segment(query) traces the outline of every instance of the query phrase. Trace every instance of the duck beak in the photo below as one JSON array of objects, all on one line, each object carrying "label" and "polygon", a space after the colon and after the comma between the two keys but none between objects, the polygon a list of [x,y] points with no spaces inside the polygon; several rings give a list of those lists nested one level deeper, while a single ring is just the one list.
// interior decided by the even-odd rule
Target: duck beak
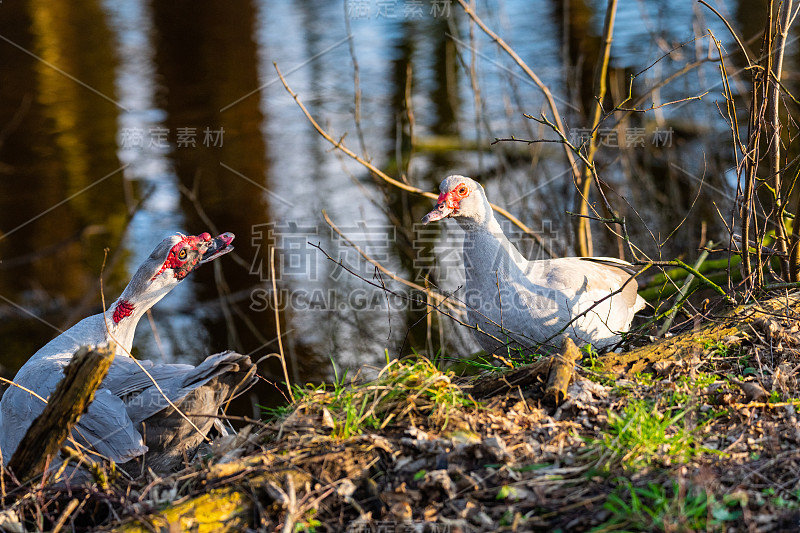
[{"label": "duck beak", "polygon": [[422,223],[425,224],[445,218],[451,214],[453,209],[446,206],[446,201],[442,201],[436,204],[434,209],[427,214],[422,218]]},{"label": "duck beak", "polygon": [[221,256],[230,252],[235,248],[229,244],[234,240],[235,236],[232,232],[226,232],[210,240],[209,246],[203,254],[200,263],[205,263],[213,260]]}]

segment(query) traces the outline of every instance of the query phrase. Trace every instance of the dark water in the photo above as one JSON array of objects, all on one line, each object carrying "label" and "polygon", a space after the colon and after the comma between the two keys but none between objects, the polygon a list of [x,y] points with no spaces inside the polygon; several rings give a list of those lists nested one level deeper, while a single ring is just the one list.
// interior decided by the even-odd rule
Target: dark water
[{"label": "dark water", "polygon": [[[9,377],[35,351],[64,328],[101,309],[99,281],[106,247],[110,250],[103,273],[106,301],[114,301],[139,263],[160,240],[173,232],[231,231],[237,235],[236,252],[198,271],[152,310],[153,323],[140,322],[135,344],[139,357],[192,362],[229,347],[257,358],[279,351],[269,265],[270,247],[276,250],[282,338],[293,382],[331,378],[333,365],[350,368],[413,352],[456,354],[476,350],[467,333],[344,271],[307,243],[312,241],[366,279],[406,295],[414,291],[383,276],[324,222],[322,209],[351,241],[396,275],[423,285],[425,277],[449,290],[459,286],[458,256],[441,252],[458,245],[460,234],[450,223],[423,231],[415,226],[432,202],[377,183],[363,167],[336,153],[317,135],[275,75],[275,61],[316,120],[334,136],[394,176],[430,191],[450,172],[480,178],[493,201],[508,208],[542,236],[559,255],[574,254],[570,216],[576,195],[559,145],[490,144],[495,137],[554,138],[521,113],[537,115],[545,110],[542,94],[515,63],[472,26],[456,2],[333,2],[33,1],[0,3],[0,335],[3,373]],[[713,203],[728,216],[735,181],[728,129],[717,108],[721,91],[717,61],[701,61],[717,53],[704,34],[710,27],[730,53],[735,50],[719,19],[694,1],[620,2],[611,62],[609,103],[624,99],[630,78],[682,43],[688,43],[640,75],[633,86],[634,97],[698,59],[696,68],[647,96],[642,108],[709,92],[703,99],[630,116],[609,137],[598,158],[613,203],[628,217],[632,238],[650,255],[694,257],[702,239],[728,240]],[[586,126],[594,103],[592,81],[606,2],[521,0],[479,3],[478,10],[552,90],[573,136]],[[760,1],[718,2],[719,9],[746,38],[757,34],[764,25]],[[615,238],[596,224],[594,254],[618,255]],[[263,377],[283,381],[275,358],[261,363]],[[515,236],[530,257],[545,257],[531,239]],[[275,389],[265,384],[256,393],[261,404],[276,401]],[[727,59],[731,73],[741,68],[741,57]],[[747,91],[744,74],[733,90]],[[354,97],[356,64],[361,98]],[[665,237],[688,215],[687,220],[669,240]],[[786,60],[795,65],[796,45]],[[360,132],[353,117],[359,104]]]}]

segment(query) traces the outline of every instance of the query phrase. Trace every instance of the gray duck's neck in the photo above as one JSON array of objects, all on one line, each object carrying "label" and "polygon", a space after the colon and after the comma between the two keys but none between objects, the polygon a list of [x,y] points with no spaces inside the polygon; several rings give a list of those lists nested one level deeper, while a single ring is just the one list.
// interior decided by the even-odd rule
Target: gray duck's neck
[{"label": "gray duck's neck", "polygon": [[105,313],[105,320],[114,339],[119,346],[118,355],[122,353],[130,354],[136,328],[140,320],[148,310],[154,306],[166,293],[137,298],[135,297],[127,298],[127,289],[112,305]]}]

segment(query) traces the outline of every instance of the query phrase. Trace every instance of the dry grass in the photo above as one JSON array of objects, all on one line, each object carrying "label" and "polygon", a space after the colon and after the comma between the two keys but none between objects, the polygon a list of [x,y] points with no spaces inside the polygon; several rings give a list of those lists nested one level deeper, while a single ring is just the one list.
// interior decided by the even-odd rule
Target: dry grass
[{"label": "dry grass", "polygon": [[4,478],[5,504],[1,518],[8,528],[20,520],[27,529],[85,529],[98,527],[142,531],[168,528],[238,530],[255,527],[267,531],[367,531],[367,526],[427,526],[429,531],[567,530],[572,531],[784,531],[795,527],[800,516],[800,438],[795,405],[800,402],[800,342],[795,321],[777,316],[756,321],[748,331],[723,342],[697,338],[692,355],[633,376],[603,375],[602,369],[580,370],[569,389],[569,399],[557,409],[543,404],[543,383],[528,383],[477,403],[470,397],[470,383],[442,371],[426,359],[391,361],[372,380],[347,382],[344,376],[331,386],[295,388],[296,402],[281,412],[272,411],[272,420],[218,441],[180,472],[164,478],[150,475],[131,483],[106,465],[94,475],[105,479],[69,489],[42,484],[18,489]]}]

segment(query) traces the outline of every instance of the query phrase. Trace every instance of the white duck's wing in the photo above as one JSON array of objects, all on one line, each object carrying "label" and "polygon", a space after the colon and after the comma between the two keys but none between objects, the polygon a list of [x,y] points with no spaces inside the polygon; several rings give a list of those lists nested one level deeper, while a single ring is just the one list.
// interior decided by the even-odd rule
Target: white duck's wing
[{"label": "white duck's wing", "polygon": [[141,435],[127,414],[123,401],[107,389],[99,389],[96,394],[86,413],[82,416],[72,434],[73,438],[79,443],[118,463],[123,463],[143,454],[148,450]]},{"label": "white duck's wing", "polygon": [[599,257],[582,257],[576,258],[583,261],[600,264],[604,264],[611,267],[615,267],[623,270],[632,275],[638,273],[639,267],[619,258],[601,256]]},{"label": "white duck's wing", "polygon": [[[646,301],[638,295],[638,284],[634,277],[639,270],[637,266],[620,259],[607,257],[600,257],[594,258],[588,257],[581,259],[597,267],[594,277],[594,284],[599,284],[611,292],[618,290],[624,285],[624,289],[618,294],[621,298],[620,304],[629,310],[630,317],[647,306]],[[601,279],[607,280],[605,282],[599,281]],[[618,308],[621,313],[623,308]]]},{"label": "white duck's wing", "polygon": [[572,335],[582,341],[591,343],[598,347],[603,347],[616,343],[619,339],[619,333],[628,330],[636,311],[644,307],[644,300],[636,294],[638,286],[628,269],[631,265],[622,261],[609,258],[578,260],[574,257],[551,260],[543,285],[559,292],[564,301],[560,302],[566,322],[574,319],[569,329]]},{"label": "white duck's wing", "polygon": [[[105,389],[100,389],[72,432],[72,437],[80,444],[118,463],[123,463],[148,451],[142,438],[127,415],[121,400]],[[28,394],[13,394],[18,399],[10,404],[19,410],[6,410],[2,420],[3,431],[0,437],[4,462],[9,461],[33,419],[40,414],[44,407],[44,403]]]}]

